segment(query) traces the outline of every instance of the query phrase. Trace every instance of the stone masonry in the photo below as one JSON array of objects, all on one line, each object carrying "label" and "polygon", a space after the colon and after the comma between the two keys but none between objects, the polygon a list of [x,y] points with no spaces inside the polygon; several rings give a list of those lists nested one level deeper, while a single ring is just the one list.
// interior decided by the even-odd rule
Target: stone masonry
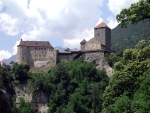
[{"label": "stone masonry", "polygon": [[104,58],[104,54],[107,53],[113,52],[111,49],[111,29],[103,22],[101,23],[95,27],[94,28],[94,38],[92,38],[88,41],[87,42],[84,38],[80,43],[80,50],[74,51],[59,52],[59,50],[53,48],[51,44],[47,41],[24,41],[21,39],[20,43],[17,47],[17,61],[20,65],[21,62],[27,62],[30,66],[31,68],[40,69],[48,69],[48,70],[54,66],[59,62],[62,60],[67,61],[69,61],[76,58],[83,57],[86,61],[90,61],[96,59],[98,59],[95,61],[100,62]]}]

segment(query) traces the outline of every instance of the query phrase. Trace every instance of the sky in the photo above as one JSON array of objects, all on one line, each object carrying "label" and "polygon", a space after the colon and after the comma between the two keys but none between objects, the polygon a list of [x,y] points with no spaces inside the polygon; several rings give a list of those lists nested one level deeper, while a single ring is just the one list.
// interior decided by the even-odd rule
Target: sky
[{"label": "sky", "polygon": [[0,61],[3,59],[7,59],[13,55],[17,54],[17,46],[22,38],[23,41],[49,41],[53,47],[59,46],[63,47],[74,48],[80,48],[80,42],[84,39],[88,40],[94,36],[94,27],[102,22],[106,23],[111,29],[115,28],[118,24],[116,20],[116,16],[121,10],[121,9],[130,7],[131,4],[140,1],[138,0],[0,0],[0,57]]}]

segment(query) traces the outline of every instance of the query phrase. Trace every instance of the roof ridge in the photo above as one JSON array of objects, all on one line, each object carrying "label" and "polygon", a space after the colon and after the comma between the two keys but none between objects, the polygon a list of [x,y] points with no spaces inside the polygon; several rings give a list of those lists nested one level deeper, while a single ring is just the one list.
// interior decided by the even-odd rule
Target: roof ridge
[{"label": "roof ridge", "polygon": [[101,23],[95,26],[94,28],[102,28],[103,27],[111,29],[103,22],[101,22]]}]

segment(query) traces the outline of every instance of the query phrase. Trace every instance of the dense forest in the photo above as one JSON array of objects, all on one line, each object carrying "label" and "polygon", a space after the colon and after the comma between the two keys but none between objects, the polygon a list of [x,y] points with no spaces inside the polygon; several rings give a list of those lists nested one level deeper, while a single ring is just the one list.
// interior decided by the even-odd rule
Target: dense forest
[{"label": "dense forest", "polygon": [[144,19],[146,20],[141,20],[141,21],[135,24],[129,24],[128,23],[127,28],[121,28],[121,26],[117,26],[116,28],[112,29],[111,33],[112,41],[112,49],[117,51],[119,53],[117,54],[122,54],[123,51],[127,48],[134,48],[134,47],[140,40],[144,39],[148,41],[148,40],[150,37],[150,20],[148,19]]}]

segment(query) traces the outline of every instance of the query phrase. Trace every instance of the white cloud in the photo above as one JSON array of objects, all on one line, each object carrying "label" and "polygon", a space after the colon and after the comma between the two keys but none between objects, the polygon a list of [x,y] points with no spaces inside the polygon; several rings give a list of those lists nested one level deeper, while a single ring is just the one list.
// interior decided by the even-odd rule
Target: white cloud
[{"label": "white cloud", "polygon": [[11,57],[12,55],[9,51],[1,50],[0,51],[0,61],[4,60],[2,59],[7,59]]},{"label": "white cloud", "polygon": [[103,20],[102,18],[99,18],[98,23],[97,21],[96,25],[100,24]]},{"label": "white cloud", "polygon": [[[84,37],[86,30],[84,29],[89,29],[90,32],[92,28],[95,23],[100,17],[102,13],[103,12],[99,9],[103,4],[103,0],[93,0],[95,1],[87,0],[74,0],[76,1],[68,0],[37,0],[31,0],[29,6],[27,0],[12,0],[14,1],[8,0],[2,0],[2,6],[6,6],[6,11],[2,14],[7,16],[8,19],[9,17],[10,23],[7,21],[4,21],[4,23],[9,23],[8,25],[6,24],[5,25],[7,28],[2,27],[2,31],[9,35],[17,35],[18,33],[22,33],[21,39],[26,40],[46,40],[50,38],[61,38],[64,40],[72,40],[78,39]],[[65,45],[69,44],[68,41],[64,41]]]},{"label": "white cloud", "polygon": [[7,14],[5,13],[1,13],[0,16],[0,31],[2,31],[6,33],[8,35],[17,35],[18,33],[18,29],[15,25],[17,21],[17,19],[11,17]]},{"label": "white cloud", "polygon": [[115,15],[119,14],[120,12],[123,8],[127,8],[131,6],[130,5],[134,3],[140,1],[138,0],[108,0],[108,6],[111,12]]},{"label": "white cloud", "polygon": [[21,40],[17,41],[16,42],[13,48],[13,53],[11,54],[16,55],[17,53],[17,46],[19,45],[20,41]]},{"label": "white cloud", "polygon": [[112,17],[108,17],[107,19],[108,23],[108,25],[111,29],[115,28],[118,24],[118,23],[115,18],[114,20]]},{"label": "white cloud", "polygon": [[[77,32],[76,36],[74,38],[70,39],[63,39],[63,41],[65,45],[64,44],[65,47],[74,48],[80,48],[80,43],[83,39],[87,40],[87,41],[93,37],[94,37],[94,29],[89,29],[91,30],[85,29],[82,33],[81,35],[80,32]],[[81,36],[83,37],[80,37]]]}]

